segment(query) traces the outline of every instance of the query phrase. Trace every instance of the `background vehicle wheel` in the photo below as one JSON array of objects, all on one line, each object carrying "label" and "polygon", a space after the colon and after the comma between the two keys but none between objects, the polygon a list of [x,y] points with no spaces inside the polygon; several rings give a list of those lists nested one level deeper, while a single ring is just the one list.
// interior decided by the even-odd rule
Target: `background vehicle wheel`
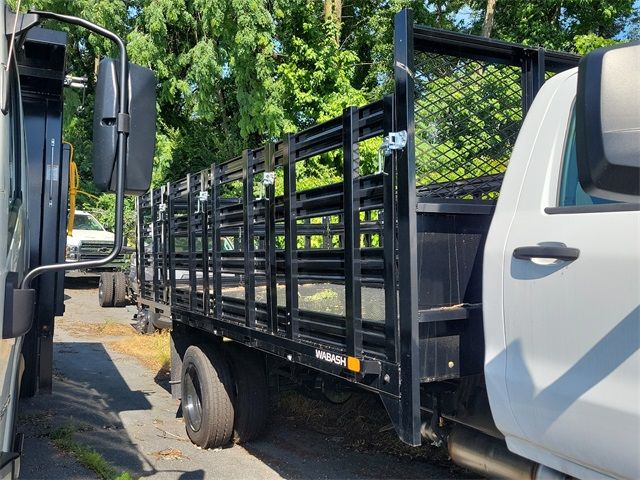
[{"label": "background vehicle wheel", "polygon": [[234,418],[233,393],[233,384],[228,363],[222,352],[206,346],[196,346],[192,345],[186,350],[183,360],[181,380],[182,396],[182,410],[185,422],[187,434],[193,443],[203,448],[214,448],[227,444],[231,438],[233,432]]},{"label": "background vehicle wheel", "polygon": [[269,409],[268,386],[264,357],[260,353],[236,345],[228,344],[227,351],[234,383],[234,397],[235,417],[233,437],[234,442],[240,444],[248,442],[258,437],[264,430],[267,422]]},{"label": "background vehicle wheel", "polygon": [[114,303],[114,280],[112,272],[103,272],[100,276],[98,290],[98,295],[99,305],[102,307],[112,307]]},{"label": "background vehicle wheel", "polygon": [[113,306],[118,307],[122,307],[126,305],[127,301],[127,282],[125,274],[122,272],[114,272],[114,281]]},{"label": "background vehicle wheel", "polygon": [[135,328],[139,333],[144,334],[148,334],[155,333],[156,329],[151,320],[151,312],[147,308],[143,308],[137,313],[136,317],[136,321]]}]

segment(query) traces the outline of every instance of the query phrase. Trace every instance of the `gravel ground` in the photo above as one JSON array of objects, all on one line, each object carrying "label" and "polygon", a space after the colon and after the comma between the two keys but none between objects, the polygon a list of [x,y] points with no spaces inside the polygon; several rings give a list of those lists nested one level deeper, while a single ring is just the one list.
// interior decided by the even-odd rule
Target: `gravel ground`
[{"label": "gravel ground", "polygon": [[[72,327],[89,322],[102,323],[109,321],[131,324],[131,314],[124,309],[102,309],[98,306],[96,285],[76,281],[67,289],[66,314],[56,324],[54,355],[55,378],[52,395],[41,395],[20,402],[19,429],[25,433],[25,451],[23,456],[21,479],[74,479],[97,478],[95,474],[81,466],[71,455],[57,450],[50,441],[49,434],[60,427],[70,425],[76,429],[75,437],[77,441],[96,450],[119,471],[128,471],[133,478],[146,477],[161,479],[252,479],[303,478],[326,479],[437,478],[463,478],[466,474],[444,462],[443,455],[422,447],[410,455],[376,450],[375,442],[356,441],[347,422],[333,422],[330,431],[318,427],[301,408],[291,408],[290,400],[273,399],[275,411],[267,432],[262,439],[244,447],[236,446],[206,451],[193,446],[186,437],[182,420],[178,415],[178,403],[171,398],[166,381],[128,355],[111,351],[105,346],[113,337],[84,336]],[[384,415],[383,410],[376,410],[376,415]]]}]

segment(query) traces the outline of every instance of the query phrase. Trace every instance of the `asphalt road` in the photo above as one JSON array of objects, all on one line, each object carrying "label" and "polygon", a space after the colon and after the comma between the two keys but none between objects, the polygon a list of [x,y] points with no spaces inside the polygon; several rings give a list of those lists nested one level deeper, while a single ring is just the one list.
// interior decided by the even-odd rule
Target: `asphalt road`
[{"label": "asphalt road", "polygon": [[330,436],[322,434],[306,425],[304,412],[279,412],[272,416],[268,430],[262,439],[244,447],[236,446],[213,450],[202,450],[192,445],[186,437],[182,420],[178,415],[178,403],[171,398],[165,379],[161,379],[133,358],[110,350],[105,345],[109,338],[84,337],[72,328],[74,324],[109,320],[128,324],[132,315],[124,309],[102,309],[98,306],[96,286],[75,282],[75,288],[67,289],[66,314],[56,326],[54,356],[55,377],[52,395],[42,395],[20,401],[19,429],[25,433],[25,449],[22,461],[21,479],[74,479],[97,478],[95,473],[82,467],[71,455],[58,450],[52,444],[48,434],[62,426],[71,425],[76,429],[75,438],[83,444],[95,449],[119,471],[128,471],[133,478],[146,477],[161,479],[298,479],[462,478],[464,473],[441,462],[430,463],[430,449],[425,450],[425,458],[403,456],[382,452],[361,451],[347,446],[342,441],[350,432],[340,432]]}]

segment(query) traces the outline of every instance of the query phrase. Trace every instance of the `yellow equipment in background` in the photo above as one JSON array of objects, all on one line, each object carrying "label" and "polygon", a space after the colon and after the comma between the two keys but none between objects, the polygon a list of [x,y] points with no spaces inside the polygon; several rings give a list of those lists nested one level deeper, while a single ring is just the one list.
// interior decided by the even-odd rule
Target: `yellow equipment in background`
[{"label": "yellow equipment in background", "polygon": [[87,192],[79,190],[80,182],[77,166],[74,160],[74,148],[72,144],[68,142],[62,142],[69,146],[70,151],[69,174],[69,208],[67,226],[67,235],[70,236],[72,235],[75,217],[76,203],[76,197],[78,193],[82,194],[94,199],[98,199],[98,197]]}]

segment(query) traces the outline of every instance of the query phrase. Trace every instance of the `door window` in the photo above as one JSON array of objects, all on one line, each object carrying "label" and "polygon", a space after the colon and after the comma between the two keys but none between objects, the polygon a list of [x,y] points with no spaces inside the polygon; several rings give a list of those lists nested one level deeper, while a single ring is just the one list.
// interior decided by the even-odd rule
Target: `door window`
[{"label": "door window", "polygon": [[562,207],[575,206],[583,206],[614,203],[616,202],[589,195],[584,191],[579,182],[578,177],[576,147],[575,116],[575,108],[572,114],[571,122],[564,151],[562,173],[560,184],[560,192],[558,202],[558,206]]},{"label": "door window", "polygon": [[21,140],[22,130],[21,126],[19,84],[17,68],[14,56],[9,74],[10,82],[9,93],[10,97],[9,112],[11,131],[9,141],[10,155],[9,153],[10,181],[10,203],[13,207],[17,200],[21,200],[21,171],[22,163]]}]

